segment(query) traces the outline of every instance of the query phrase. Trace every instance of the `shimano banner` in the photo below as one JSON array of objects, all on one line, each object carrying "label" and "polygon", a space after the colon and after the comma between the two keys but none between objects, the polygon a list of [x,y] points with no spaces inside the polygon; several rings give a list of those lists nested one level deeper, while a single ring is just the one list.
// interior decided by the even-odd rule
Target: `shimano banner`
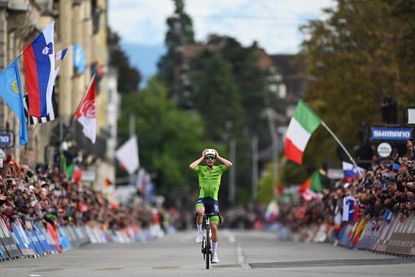
[{"label": "shimano banner", "polygon": [[407,128],[385,127],[373,127],[372,126],[371,131],[372,136],[371,137],[372,141],[405,141],[412,137],[413,129],[414,128]]}]

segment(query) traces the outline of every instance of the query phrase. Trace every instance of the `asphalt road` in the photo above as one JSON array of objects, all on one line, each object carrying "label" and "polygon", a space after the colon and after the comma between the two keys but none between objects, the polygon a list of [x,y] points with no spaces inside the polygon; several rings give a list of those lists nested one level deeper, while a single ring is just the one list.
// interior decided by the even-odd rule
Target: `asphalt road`
[{"label": "asphalt road", "polygon": [[66,276],[114,276],[118,277],[129,276],[168,276],[172,277],[193,276],[307,276],[413,276],[415,269],[415,259],[407,259],[375,254],[368,252],[346,249],[325,244],[300,243],[277,241],[274,234],[262,232],[240,232],[221,230],[221,240],[219,244],[219,255],[220,263],[207,271],[204,266],[199,246],[194,241],[194,232],[180,233],[170,235],[158,240],[144,243],[124,244],[90,245],[77,250],[68,251],[63,254],[43,257],[35,259],[22,259],[0,263],[0,277],[7,277],[30,276],[34,277],[47,276],[55,277]]}]

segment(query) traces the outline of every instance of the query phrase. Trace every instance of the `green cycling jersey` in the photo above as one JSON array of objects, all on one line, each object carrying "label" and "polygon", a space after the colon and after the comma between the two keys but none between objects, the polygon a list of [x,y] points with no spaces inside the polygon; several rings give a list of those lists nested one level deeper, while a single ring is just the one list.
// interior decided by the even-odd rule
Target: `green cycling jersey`
[{"label": "green cycling jersey", "polygon": [[194,170],[198,173],[198,177],[199,185],[200,189],[199,198],[211,197],[215,200],[218,200],[218,192],[220,187],[221,179],[222,174],[227,170],[227,167],[223,165],[216,166],[212,166],[210,170],[208,166],[202,166],[198,165]]}]

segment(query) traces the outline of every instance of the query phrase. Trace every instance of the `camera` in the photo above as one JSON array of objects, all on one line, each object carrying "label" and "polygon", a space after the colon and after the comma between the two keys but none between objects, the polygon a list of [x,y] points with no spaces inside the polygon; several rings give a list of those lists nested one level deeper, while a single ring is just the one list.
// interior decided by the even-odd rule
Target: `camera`
[{"label": "camera", "polygon": [[8,186],[9,186],[9,187],[13,185],[13,180],[10,178],[9,177],[6,181]]}]

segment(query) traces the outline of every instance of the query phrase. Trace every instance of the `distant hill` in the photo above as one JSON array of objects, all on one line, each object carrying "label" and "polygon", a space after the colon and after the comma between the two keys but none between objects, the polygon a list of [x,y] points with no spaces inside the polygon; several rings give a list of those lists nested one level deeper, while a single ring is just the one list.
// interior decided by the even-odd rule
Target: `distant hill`
[{"label": "distant hill", "polygon": [[157,63],[160,57],[165,53],[165,49],[164,45],[147,46],[128,42],[122,42],[121,45],[123,49],[129,57],[131,65],[139,69],[143,77],[143,81],[140,85],[141,87],[145,85],[147,79],[153,76],[157,71]]}]

